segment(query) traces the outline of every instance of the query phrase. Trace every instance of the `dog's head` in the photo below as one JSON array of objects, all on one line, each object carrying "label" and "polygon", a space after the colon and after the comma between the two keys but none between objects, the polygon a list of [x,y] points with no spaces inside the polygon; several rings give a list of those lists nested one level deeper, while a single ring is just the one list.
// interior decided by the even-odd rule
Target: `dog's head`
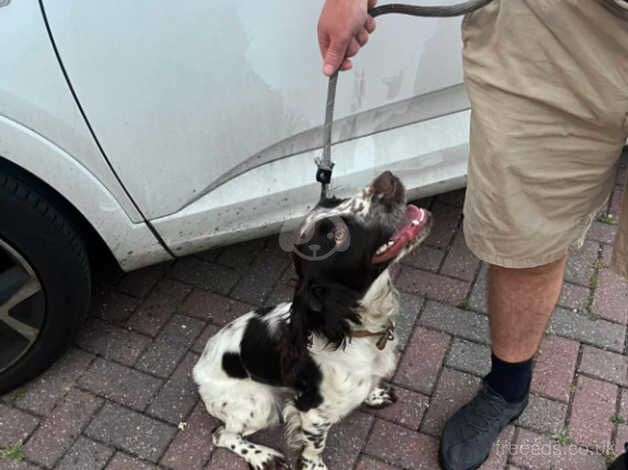
[{"label": "dog's head", "polygon": [[[428,211],[406,203],[405,188],[397,177],[388,171],[381,174],[367,186],[351,198],[343,199],[331,198],[322,200],[305,218],[298,231],[292,250],[298,282],[295,290],[290,328],[293,341],[305,341],[311,332],[315,332],[326,337],[330,344],[340,347],[350,333],[350,322],[360,323],[355,307],[378,276],[392,264],[397,262],[425,239],[431,226],[431,216]],[[294,353],[306,346],[293,344]],[[293,353],[289,360],[294,365],[296,358]]]}]

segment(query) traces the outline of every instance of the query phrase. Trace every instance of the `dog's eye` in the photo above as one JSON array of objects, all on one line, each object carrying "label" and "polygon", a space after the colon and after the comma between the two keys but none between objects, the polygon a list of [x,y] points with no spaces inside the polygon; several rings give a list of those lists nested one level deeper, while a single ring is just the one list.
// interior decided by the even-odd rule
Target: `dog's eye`
[{"label": "dog's eye", "polygon": [[333,240],[335,237],[334,232],[328,232],[326,236],[327,239],[329,240]]}]

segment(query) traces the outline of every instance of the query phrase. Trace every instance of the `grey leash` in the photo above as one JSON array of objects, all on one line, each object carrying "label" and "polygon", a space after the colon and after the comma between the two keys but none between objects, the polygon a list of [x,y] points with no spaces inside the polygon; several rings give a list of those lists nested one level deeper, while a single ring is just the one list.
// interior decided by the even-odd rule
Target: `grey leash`
[{"label": "grey leash", "polygon": [[[380,5],[369,10],[369,15],[373,17],[393,13],[424,17],[449,17],[458,16],[475,11],[491,2],[493,0],[472,0],[463,3],[447,6],[424,6],[397,4]],[[338,72],[335,72],[329,79],[325,112],[325,120],[323,128],[323,153],[321,158],[316,158],[315,162],[317,166],[316,179],[321,185],[321,199],[326,198],[328,189],[331,179],[334,164],[331,159],[331,147],[333,118]]]}]

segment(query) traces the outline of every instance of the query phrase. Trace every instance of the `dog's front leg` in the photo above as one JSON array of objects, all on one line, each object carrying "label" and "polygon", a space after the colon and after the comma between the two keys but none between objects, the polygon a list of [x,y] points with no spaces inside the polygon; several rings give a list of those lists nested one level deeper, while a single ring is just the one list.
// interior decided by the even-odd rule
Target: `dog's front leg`
[{"label": "dog's front leg", "polygon": [[300,440],[303,446],[303,450],[299,459],[299,468],[302,470],[326,470],[327,468],[323,460],[322,455],[325,445],[328,432],[332,424],[332,420],[318,409],[312,409],[301,414],[301,419]]}]

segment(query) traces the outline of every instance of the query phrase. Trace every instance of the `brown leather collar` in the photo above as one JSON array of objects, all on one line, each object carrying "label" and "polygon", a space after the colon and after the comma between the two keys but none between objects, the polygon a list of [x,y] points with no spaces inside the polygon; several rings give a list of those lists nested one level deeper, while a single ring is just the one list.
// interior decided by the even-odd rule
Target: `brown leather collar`
[{"label": "brown leather collar", "polygon": [[350,336],[353,338],[362,338],[374,336],[378,336],[379,338],[376,343],[376,345],[379,350],[383,350],[385,348],[388,341],[392,341],[394,338],[393,330],[394,332],[394,326],[390,325],[384,330],[377,332],[372,332],[365,330],[355,330],[351,332]]}]

